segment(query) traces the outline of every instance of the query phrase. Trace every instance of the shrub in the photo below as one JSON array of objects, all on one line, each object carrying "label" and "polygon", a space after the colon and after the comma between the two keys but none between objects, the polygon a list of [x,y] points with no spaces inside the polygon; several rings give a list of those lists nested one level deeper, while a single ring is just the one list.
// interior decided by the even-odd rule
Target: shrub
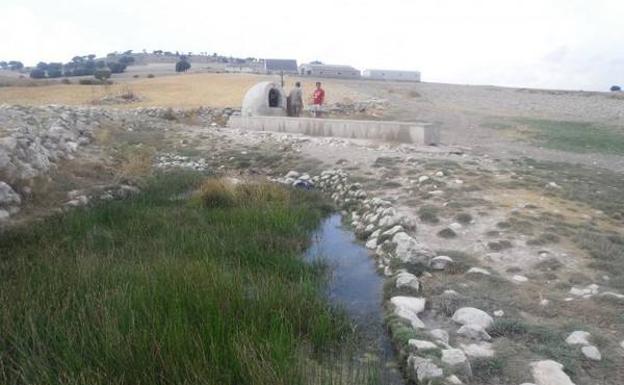
[{"label": "shrub", "polygon": [[100,81],[104,81],[110,78],[111,76],[111,71],[107,69],[96,69],[94,73],[94,77]]},{"label": "shrub", "polygon": [[71,79],[65,78],[63,78],[61,81],[62,84],[71,84],[73,83],[69,80]]},{"label": "shrub", "polygon": [[175,70],[177,72],[184,72],[188,71],[191,67],[191,65],[185,58],[182,59],[176,63]]},{"label": "shrub", "polygon": [[610,89],[610,91],[615,92],[619,92],[621,91],[621,87],[616,85],[613,85]]},{"label": "shrub", "polygon": [[147,78],[153,78],[156,76],[152,74],[149,74],[148,73]]},{"label": "shrub", "polygon": [[112,84],[112,81],[108,80],[104,81],[101,81],[97,79],[91,78],[87,78],[89,79],[80,79],[79,82],[80,85],[108,85]]}]

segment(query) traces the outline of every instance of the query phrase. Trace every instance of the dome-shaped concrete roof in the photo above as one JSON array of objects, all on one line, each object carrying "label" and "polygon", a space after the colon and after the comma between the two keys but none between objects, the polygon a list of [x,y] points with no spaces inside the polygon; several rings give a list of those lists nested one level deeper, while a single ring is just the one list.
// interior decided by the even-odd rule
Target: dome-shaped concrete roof
[{"label": "dome-shaped concrete roof", "polygon": [[287,107],[286,93],[278,83],[267,81],[256,84],[248,90],[243,100],[241,112],[241,116],[287,116],[286,106]]}]

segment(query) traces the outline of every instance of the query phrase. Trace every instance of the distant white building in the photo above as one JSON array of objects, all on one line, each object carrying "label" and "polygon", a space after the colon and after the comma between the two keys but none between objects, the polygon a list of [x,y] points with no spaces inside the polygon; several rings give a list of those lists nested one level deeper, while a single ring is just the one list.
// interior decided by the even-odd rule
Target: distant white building
[{"label": "distant white building", "polygon": [[421,78],[421,75],[419,71],[410,71],[394,70],[372,69],[367,69],[363,71],[362,76],[367,79],[380,80],[407,81],[420,82]]},{"label": "distant white building", "polygon": [[317,64],[303,64],[299,66],[299,74],[303,76],[336,78],[342,78],[357,79],[361,77],[360,70],[348,65],[339,65]]}]

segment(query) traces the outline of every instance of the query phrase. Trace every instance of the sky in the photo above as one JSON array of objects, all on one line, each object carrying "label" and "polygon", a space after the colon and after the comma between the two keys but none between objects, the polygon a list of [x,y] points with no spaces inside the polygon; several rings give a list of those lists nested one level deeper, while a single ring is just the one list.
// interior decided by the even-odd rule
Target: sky
[{"label": "sky", "polygon": [[105,0],[0,0],[0,60],[20,60],[31,66],[38,62],[69,61],[73,56],[92,54],[101,56],[114,51],[164,50],[186,52],[216,52],[225,56],[271,58],[296,58],[300,63],[314,60],[335,64],[349,64],[361,69],[371,68],[420,70],[424,81],[434,82],[603,91],[615,84],[624,85],[624,0],[310,0],[306,1],[260,0]]}]

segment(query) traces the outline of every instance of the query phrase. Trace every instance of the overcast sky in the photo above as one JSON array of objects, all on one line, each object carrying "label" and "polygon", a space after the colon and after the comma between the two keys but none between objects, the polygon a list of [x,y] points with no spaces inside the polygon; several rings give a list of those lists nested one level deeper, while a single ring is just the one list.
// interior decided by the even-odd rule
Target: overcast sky
[{"label": "overcast sky", "polygon": [[0,0],[0,60],[22,60],[27,66],[42,61],[67,61],[73,56],[93,53],[100,56],[113,51],[155,49],[201,52],[205,51],[241,57],[296,58],[300,63],[316,59],[333,64],[350,64],[358,68],[416,69],[422,71],[423,81],[569,89],[604,90],[615,84],[624,84],[624,0],[324,0],[291,1],[229,0],[97,0]]}]

